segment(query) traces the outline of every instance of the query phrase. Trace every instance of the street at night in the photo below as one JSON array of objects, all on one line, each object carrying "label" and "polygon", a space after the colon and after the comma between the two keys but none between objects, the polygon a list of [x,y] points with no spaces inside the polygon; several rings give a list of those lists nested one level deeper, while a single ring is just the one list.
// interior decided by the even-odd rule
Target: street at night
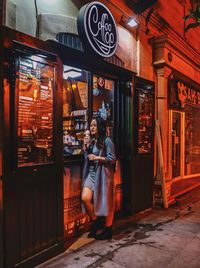
[{"label": "street at night", "polygon": [[138,214],[131,218],[118,221],[117,226],[115,226],[113,239],[108,241],[96,241],[88,238],[86,233],[80,238],[63,254],[38,267],[39,268],[60,268],[64,267],[71,268],[93,268],[100,267],[109,268],[113,267],[118,268],[159,268],[163,267],[168,268],[200,268],[200,256],[199,252],[200,244],[200,188],[198,188],[178,198],[176,203],[167,210],[160,208],[155,208],[142,214]]}]

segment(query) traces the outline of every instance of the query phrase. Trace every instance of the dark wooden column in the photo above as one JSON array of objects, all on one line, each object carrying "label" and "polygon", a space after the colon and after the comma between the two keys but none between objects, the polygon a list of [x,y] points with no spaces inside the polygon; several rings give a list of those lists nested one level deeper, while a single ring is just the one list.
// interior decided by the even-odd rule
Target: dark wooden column
[{"label": "dark wooden column", "polygon": [[[3,59],[2,54],[3,56],[2,43],[2,36],[0,36],[0,268],[3,268],[3,194],[2,175],[2,142],[3,138],[2,137],[3,130],[2,128],[3,124],[2,120],[3,122]],[[0,1],[0,26],[2,25],[2,21],[3,15],[2,17],[3,10],[3,6],[4,0]]]},{"label": "dark wooden column", "polygon": [[5,25],[6,19],[6,0],[1,0],[0,3],[0,26]]}]

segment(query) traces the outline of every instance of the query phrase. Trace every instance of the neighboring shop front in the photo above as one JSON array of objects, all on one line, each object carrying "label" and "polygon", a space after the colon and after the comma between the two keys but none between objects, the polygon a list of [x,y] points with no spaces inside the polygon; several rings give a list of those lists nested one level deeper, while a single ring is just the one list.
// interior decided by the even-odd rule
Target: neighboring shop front
[{"label": "neighboring shop front", "polygon": [[[196,84],[185,77],[178,76],[171,74],[169,78],[169,98],[170,120],[171,146],[172,157],[171,162],[172,160],[171,172],[173,181],[177,181],[183,179],[197,178],[196,182],[199,184],[200,168],[200,164],[199,160],[200,154],[200,135],[199,131],[200,115],[200,97],[199,84]],[[185,189],[182,189],[183,192]]]},{"label": "neighboring shop front", "polygon": [[200,154],[200,135],[199,131],[200,117],[200,104],[199,65],[199,54],[181,39],[174,40],[172,36],[153,38],[154,58],[154,64],[157,74],[157,90],[156,94],[157,98],[156,108],[157,118],[157,126],[156,130],[157,144],[161,144],[157,151],[157,163],[156,194],[157,202],[161,197],[164,201],[164,206],[166,207],[175,201],[176,197],[200,185],[200,164],[199,160]]}]

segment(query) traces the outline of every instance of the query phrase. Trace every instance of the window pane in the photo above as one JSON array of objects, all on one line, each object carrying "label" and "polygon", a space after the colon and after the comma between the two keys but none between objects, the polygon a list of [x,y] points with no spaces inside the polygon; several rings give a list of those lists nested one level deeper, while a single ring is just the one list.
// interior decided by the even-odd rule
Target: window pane
[{"label": "window pane", "polygon": [[63,86],[63,133],[64,155],[66,156],[75,155],[79,155],[83,153],[82,149],[84,133],[88,126],[87,116],[88,100],[88,72],[72,67],[68,66],[64,66],[64,70],[63,79],[64,77]]},{"label": "window pane", "polygon": [[138,109],[138,145],[137,152],[140,153],[151,153],[153,148],[153,120],[153,97],[152,93],[146,90],[138,88],[138,101],[137,105]]},{"label": "window pane", "polygon": [[197,174],[200,173],[200,130],[199,126],[200,122],[200,110],[199,108],[187,106],[185,110],[185,175]]},{"label": "window pane", "polygon": [[18,166],[22,166],[29,165],[47,163],[53,161],[52,143],[53,131],[53,101],[54,79],[54,67],[31,59],[31,57],[27,58],[21,57],[19,59],[19,66],[18,75],[19,73],[18,86],[19,91],[18,100]]},{"label": "window pane", "polygon": [[107,130],[108,137],[109,136],[113,136],[113,110],[114,90],[114,81],[101,76],[94,75],[93,78],[93,116],[95,116],[99,115],[106,120]]}]

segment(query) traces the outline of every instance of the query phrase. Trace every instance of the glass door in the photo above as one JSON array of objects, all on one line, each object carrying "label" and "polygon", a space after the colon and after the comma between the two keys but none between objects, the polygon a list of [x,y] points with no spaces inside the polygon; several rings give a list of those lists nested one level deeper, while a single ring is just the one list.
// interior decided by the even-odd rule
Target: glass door
[{"label": "glass door", "polygon": [[63,65],[63,144],[64,166],[63,180],[64,194],[64,237],[67,241],[71,237],[78,235],[80,231],[84,229],[89,219],[89,217],[81,211],[81,200],[80,198],[81,194],[82,174],[84,153],[83,148],[83,141],[85,134],[85,132],[88,128],[88,98],[90,73],[82,69],[76,68],[72,66]]},{"label": "glass door", "polygon": [[171,135],[171,141],[172,163],[172,178],[175,179],[179,179],[181,176],[181,164],[182,166],[181,159],[182,141],[182,113],[176,111],[172,111],[172,116]]}]

